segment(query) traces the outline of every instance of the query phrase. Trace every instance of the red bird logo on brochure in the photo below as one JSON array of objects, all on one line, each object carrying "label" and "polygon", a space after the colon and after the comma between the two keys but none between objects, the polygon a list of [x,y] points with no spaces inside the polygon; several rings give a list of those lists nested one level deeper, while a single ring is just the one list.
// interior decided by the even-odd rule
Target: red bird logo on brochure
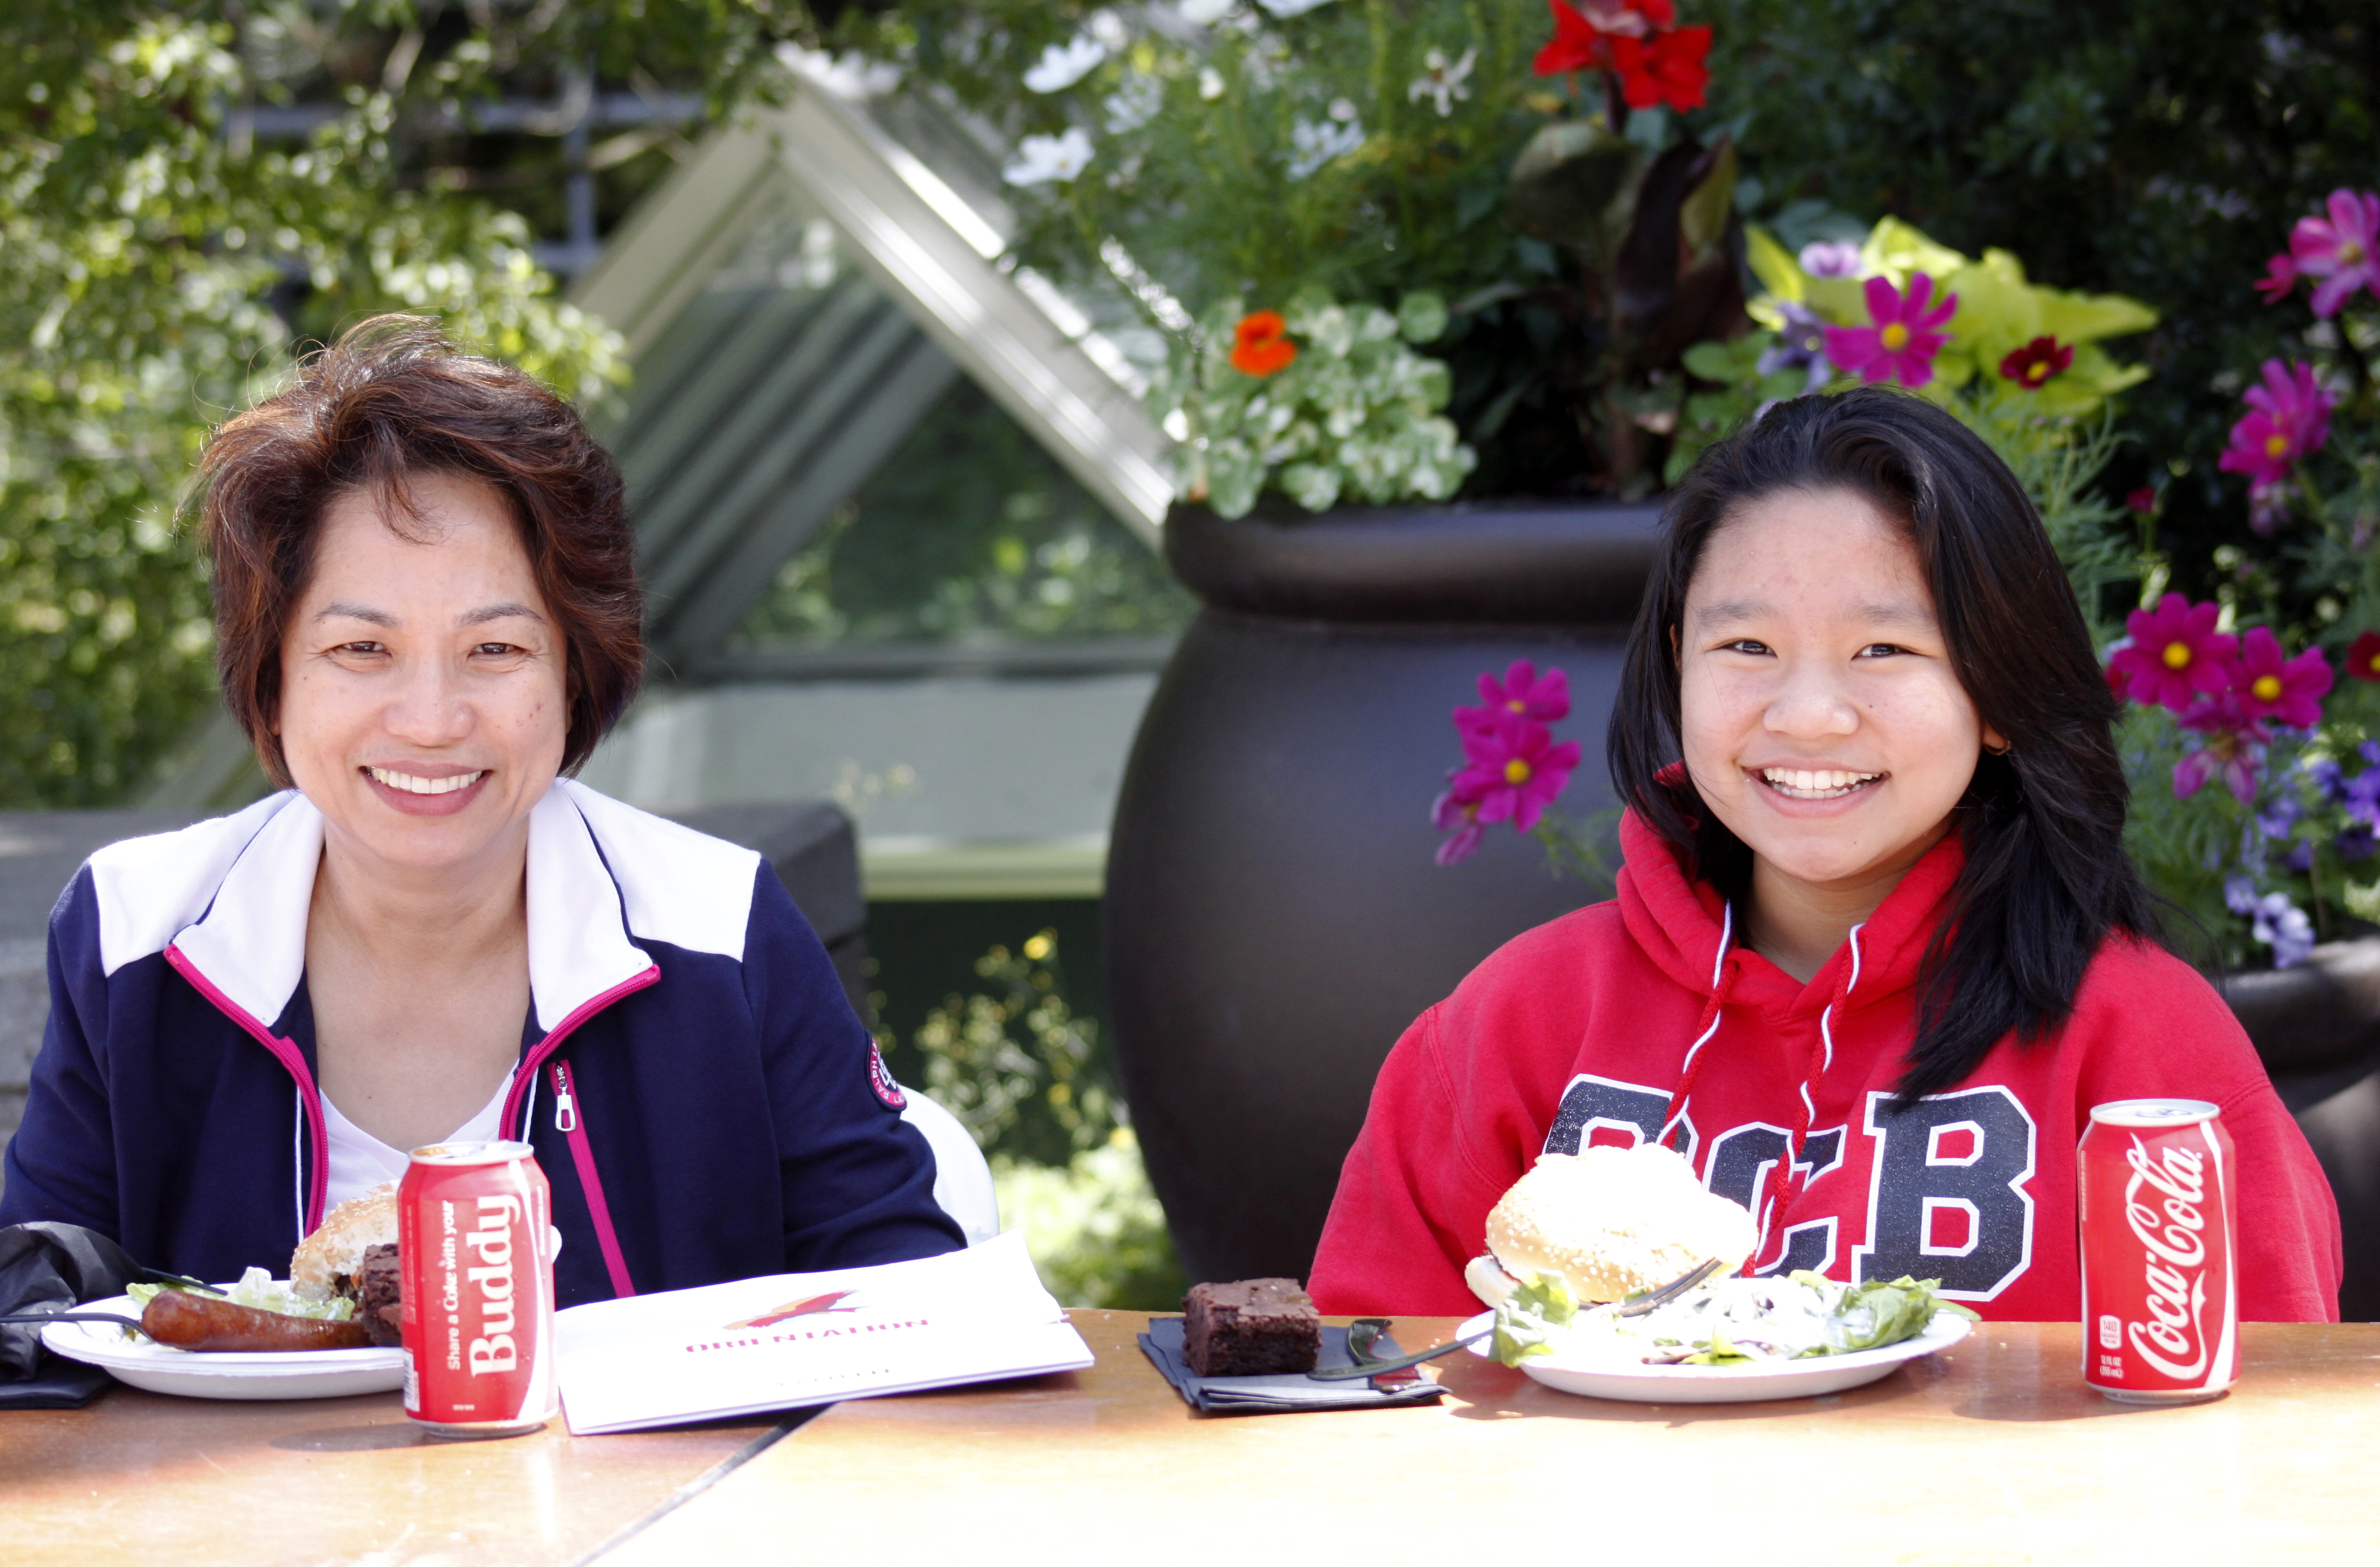
[{"label": "red bird logo on brochure", "polygon": [[729,1329],[764,1329],[795,1318],[843,1312],[855,1312],[860,1308],[838,1305],[855,1292],[837,1291],[778,1306],[754,1318],[725,1324]]}]

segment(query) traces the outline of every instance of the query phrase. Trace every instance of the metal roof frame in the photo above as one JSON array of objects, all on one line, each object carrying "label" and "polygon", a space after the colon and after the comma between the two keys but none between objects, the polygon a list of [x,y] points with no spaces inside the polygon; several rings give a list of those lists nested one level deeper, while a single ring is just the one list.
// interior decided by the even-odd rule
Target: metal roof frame
[{"label": "metal roof frame", "polygon": [[[773,351],[766,322],[725,334],[698,352],[680,345],[670,368],[649,362],[784,189],[829,220],[900,322],[875,318],[856,297],[816,306],[853,314],[850,323],[818,339],[833,348],[833,364],[780,364],[776,397],[749,396],[725,419],[771,419],[791,381],[819,375],[790,422],[762,432],[703,426],[734,477],[694,477],[637,521],[654,611],[654,645],[668,662],[693,667],[717,652],[786,561],[870,473],[964,369],[1069,473],[1153,549],[1172,495],[1170,440],[1141,406],[1119,356],[1053,287],[1004,263],[1004,211],[986,214],[858,103],[804,79],[786,102],[720,126],[613,237],[603,260],[571,290],[571,300],[619,329],[640,372],[733,377],[744,360]],[[703,419],[699,400],[689,400],[686,419]]]}]

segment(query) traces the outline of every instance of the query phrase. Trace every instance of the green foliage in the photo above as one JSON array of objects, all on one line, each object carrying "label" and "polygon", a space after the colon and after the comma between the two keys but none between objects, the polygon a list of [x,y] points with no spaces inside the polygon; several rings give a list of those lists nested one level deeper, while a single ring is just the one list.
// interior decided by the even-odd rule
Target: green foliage
[{"label": "green foliage", "polygon": [[812,543],[785,562],[774,589],[739,630],[738,645],[1002,638],[1025,640],[1083,637],[1164,635],[1185,625],[1196,606],[1154,553],[1124,528],[976,383],[962,377]]},{"label": "green foliage", "polygon": [[1107,1142],[1056,1168],[997,1156],[992,1164],[1003,1225],[1023,1231],[1040,1278],[1063,1305],[1163,1312],[1178,1309],[1188,1284],[1129,1128],[1118,1127]]},{"label": "green foliage", "polygon": [[1054,929],[1046,929],[1026,940],[1016,952],[994,945],[974,966],[991,989],[964,997],[953,995],[929,1013],[911,1042],[924,1058],[928,1093],[955,1115],[986,1150],[1048,1166],[1065,1166],[1075,1155],[1107,1143],[1123,1120],[1110,1065],[1097,1051],[1097,1022],[1075,1016],[1067,1000]]},{"label": "green foliage", "polygon": [[2240,487],[2216,468],[2244,373],[2306,331],[2302,315],[2265,307],[2250,287],[2297,218],[2338,185],[2370,186],[2380,129],[2380,10],[2364,0],[2145,0],[2127,5],[2058,5],[2037,0],[1696,0],[1695,18],[1714,25],[1713,111],[1734,127],[1761,194],[1742,200],[1748,214],[1777,225],[1828,208],[1871,220],[1891,213],[1969,254],[1998,245],[2022,254],[2033,276],[2067,289],[2119,293],[2146,301],[2160,317],[2137,353],[2156,373],[2124,395],[2124,423],[2137,439],[2111,460],[2107,484],[2118,495],[2154,479],[2164,485],[2166,539],[2178,587],[2203,600],[2225,575],[2212,551],[2231,542],[2259,559],[2287,551],[2248,533]]},{"label": "green foliage", "polygon": [[[211,687],[208,601],[188,535],[171,525],[177,493],[208,426],[271,385],[300,332],[324,333],[371,313],[403,309],[442,316],[461,340],[518,362],[578,398],[596,395],[621,377],[616,338],[552,298],[552,281],[532,262],[523,221],[485,202],[408,186],[397,175],[395,94],[355,86],[309,143],[265,146],[239,129],[240,111],[272,91],[269,64],[316,24],[303,6],[189,7],[28,1],[0,20],[0,687],[19,694],[0,723],[0,801],[11,806],[96,805],[131,788],[201,707]],[[371,25],[394,29],[420,13],[386,5]],[[450,72],[450,88],[486,78]]]},{"label": "green foliage", "polygon": [[1296,357],[1287,367],[1263,374],[1246,372],[1232,364],[1234,331],[1245,311],[1240,299],[1221,301],[1205,317],[1200,342],[1177,348],[1172,395],[1189,425],[1181,492],[1230,518],[1246,515],[1267,484],[1275,484],[1307,511],[1323,511],[1345,499],[1381,504],[1412,498],[1445,500],[1477,462],[1448,419],[1438,416],[1451,392],[1448,369],[1408,346],[1439,337],[1447,326],[1446,308],[1434,293],[1408,294],[1393,312],[1370,304],[1342,306],[1327,293],[1310,287],[1291,300],[1283,317]]},{"label": "green foliage", "polygon": [[[1675,357],[1687,344],[1743,327],[1730,233],[1736,161],[1726,142],[1692,143],[1689,119],[1653,110],[1615,125],[1596,84],[1535,77],[1531,61],[1551,27],[1542,8],[1463,0],[1336,0],[1287,16],[1250,4],[1195,21],[1172,6],[1121,9],[1074,0],[916,1],[847,15],[840,41],[907,69],[910,90],[952,96],[1019,150],[1009,169],[1017,260],[1181,341],[1184,355],[1216,356],[1211,319],[1241,310],[1281,310],[1310,289],[1354,308],[1432,293],[1451,301],[1451,327],[1432,346],[1451,374],[1441,406],[1480,458],[1464,485],[1466,494],[1643,493],[1652,488],[1683,383]],[[1357,493],[1331,484],[1334,465],[1282,462],[1278,484],[1313,505]],[[1228,460],[1211,478],[1213,492],[1235,505],[1248,468]],[[1161,418],[1189,382],[1177,374],[1157,400]],[[1435,452],[1422,465],[1435,480],[1450,471]]]},{"label": "green foliage", "polygon": [[1674,484],[1706,448],[1732,433],[1768,403],[1795,396],[1805,391],[1807,378],[1801,370],[1789,369],[1763,371],[1762,362],[1778,341],[1773,332],[1756,331],[1730,340],[1698,343],[1682,355],[1683,368],[1702,385],[1684,398],[1664,471],[1665,483]]},{"label": "green foliage", "polygon": [[1997,383],[2006,356],[2044,335],[2074,351],[2072,364],[2027,394],[2046,415],[2081,415],[2100,411],[2108,398],[2149,376],[2146,366],[2119,364],[2099,345],[2103,339],[2137,334],[2155,325],[2156,313],[2137,300],[2117,296],[2090,296],[2030,283],[2021,261],[2005,249],[1988,248],[1978,261],[1937,242],[1911,224],[1888,215],[1877,222],[1861,245],[1856,270],[1843,276],[1814,276],[1774,237],[1756,226],[1748,232],[1749,262],[1769,292],[1753,302],[1753,313],[1771,327],[1783,328],[1782,305],[1798,304],[1836,325],[1864,326],[1871,321],[1864,292],[1866,280],[1881,276],[1905,294],[1916,273],[1931,278],[1936,301],[1955,297],[1957,305],[1925,394],[1942,401],[1964,387]]},{"label": "green foliage", "polygon": [[[949,995],[915,1032],[909,1044],[924,1061],[925,1090],[965,1125],[991,1163],[1004,1226],[1022,1230],[1043,1280],[1062,1303],[1123,1309],[1172,1309],[1186,1287],[1160,1207],[1151,1190],[1092,1020],[1076,1016],[1070,1006],[1054,929],[1043,929],[1015,950],[994,945],[974,966],[989,989],[965,996]],[[879,1040],[890,1055],[899,1042],[880,1028]]]}]

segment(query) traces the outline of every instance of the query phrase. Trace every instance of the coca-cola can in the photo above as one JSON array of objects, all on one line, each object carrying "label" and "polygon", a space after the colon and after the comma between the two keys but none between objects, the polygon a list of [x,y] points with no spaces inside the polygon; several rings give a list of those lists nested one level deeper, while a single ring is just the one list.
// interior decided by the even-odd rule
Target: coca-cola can
[{"label": "coca-cola can", "polygon": [[398,1191],[405,1406],[407,1414],[433,1435],[467,1438],[510,1436],[541,1428],[559,1409],[552,1354],[553,1303],[550,1185],[526,1141],[490,1141],[435,1145],[415,1149]]},{"label": "coca-cola can", "polygon": [[2083,1379],[2111,1399],[2130,1403],[2178,1404],[2219,1397],[2235,1379],[2238,1331],[2234,1148],[2213,1103],[2179,1098],[2113,1101],[2094,1107],[2081,1148],[2078,1211],[2081,1244]]}]

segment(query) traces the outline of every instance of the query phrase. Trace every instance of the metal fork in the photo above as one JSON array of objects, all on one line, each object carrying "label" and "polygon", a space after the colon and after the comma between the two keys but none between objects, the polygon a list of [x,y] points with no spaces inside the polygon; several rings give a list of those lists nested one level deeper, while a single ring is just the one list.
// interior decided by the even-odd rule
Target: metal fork
[{"label": "metal fork", "polygon": [[[1494,1328],[1425,1351],[1393,1359],[1377,1360],[1368,1354],[1371,1344],[1390,1326],[1387,1318],[1356,1318],[1347,1329],[1347,1348],[1353,1366],[1306,1373],[1310,1379],[1327,1381],[1354,1380],[1406,1369],[1485,1341],[1493,1335]],[[1644,1315],[1678,1298],[1724,1269],[1723,1260],[1712,1258],[1660,1288],[1629,1299],[1617,1307],[1615,1314],[1622,1317]]]}]

